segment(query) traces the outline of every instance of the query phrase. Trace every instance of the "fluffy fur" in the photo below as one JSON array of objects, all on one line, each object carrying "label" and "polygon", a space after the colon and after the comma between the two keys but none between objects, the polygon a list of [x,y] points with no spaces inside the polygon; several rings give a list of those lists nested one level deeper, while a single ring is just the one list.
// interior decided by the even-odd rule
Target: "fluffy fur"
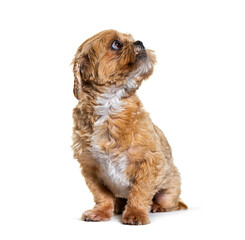
[{"label": "fluffy fur", "polygon": [[[149,223],[148,213],[152,210],[154,212],[162,212],[188,208],[180,199],[180,175],[173,163],[171,149],[163,133],[157,126],[153,124],[148,114],[144,109],[136,93],[143,80],[148,78],[152,74],[154,65],[156,61],[153,51],[145,49],[140,41],[135,42],[131,35],[123,34],[113,30],[108,30],[99,33],[84,42],[78,49],[73,60],[74,84],[74,95],[79,101],[73,112],[74,125],[73,132],[73,146],[74,156],[80,163],[83,175],[89,188],[94,195],[95,207],[83,213],[82,219],[88,221],[104,221],[109,220],[113,213],[123,213],[122,220],[123,224],[145,224]],[[111,47],[117,39],[118,49]]]}]

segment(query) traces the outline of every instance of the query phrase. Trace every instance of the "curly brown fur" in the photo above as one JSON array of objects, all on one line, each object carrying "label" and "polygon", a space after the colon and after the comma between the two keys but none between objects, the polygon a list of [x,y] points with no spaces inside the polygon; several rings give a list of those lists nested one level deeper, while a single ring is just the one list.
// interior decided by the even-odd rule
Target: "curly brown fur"
[{"label": "curly brown fur", "polygon": [[94,195],[95,207],[83,214],[82,219],[88,221],[105,221],[110,219],[114,212],[120,213],[124,210],[122,220],[124,224],[149,224],[148,214],[150,210],[154,211],[175,210],[188,207],[180,201],[180,176],[173,162],[171,149],[162,131],[152,123],[148,113],[144,109],[136,93],[143,80],[148,78],[153,73],[153,67],[156,62],[154,52],[150,50],[146,50],[140,41],[135,42],[131,35],[123,34],[113,30],[108,30],[99,33],[84,42],[78,49],[73,60],[74,84],[74,95],[79,101],[73,112],[74,125],[73,132],[73,146],[74,156],[80,163],[83,175],[89,188]]}]

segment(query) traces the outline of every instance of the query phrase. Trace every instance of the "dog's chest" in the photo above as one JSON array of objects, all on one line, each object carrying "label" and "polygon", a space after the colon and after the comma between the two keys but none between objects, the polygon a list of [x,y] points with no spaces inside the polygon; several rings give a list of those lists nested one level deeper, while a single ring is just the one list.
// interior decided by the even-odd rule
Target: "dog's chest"
[{"label": "dog's chest", "polygon": [[91,151],[92,155],[97,162],[99,166],[100,170],[100,177],[106,186],[118,197],[127,197],[129,193],[130,187],[130,183],[126,176],[125,171],[127,167],[128,163],[127,157],[125,153],[118,151],[116,146],[119,141],[110,134],[111,129],[108,123],[109,118],[112,125],[112,116],[116,117],[124,110],[125,104],[121,100],[122,96],[124,96],[126,89],[124,88],[114,88],[98,97],[97,101],[98,105],[95,107],[95,111],[99,118],[94,125],[94,131],[91,137],[91,142],[89,150]]},{"label": "dog's chest", "polygon": [[127,167],[127,159],[125,155],[119,156],[118,158],[112,157],[107,153],[105,153],[96,149],[90,149],[92,150],[92,154],[99,166],[100,172],[100,176],[99,176],[105,185],[118,197],[127,197],[129,193],[130,187],[130,183],[125,174],[125,171]]}]

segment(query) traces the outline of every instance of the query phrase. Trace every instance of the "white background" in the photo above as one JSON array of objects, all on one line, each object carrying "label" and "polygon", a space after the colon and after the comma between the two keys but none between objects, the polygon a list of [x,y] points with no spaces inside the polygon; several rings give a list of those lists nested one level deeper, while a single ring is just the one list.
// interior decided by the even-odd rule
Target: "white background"
[{"label": "white background", "polygon": [[[244,69],[245,59],[244,1],[234,0],[222,0],[118,1],[63,1],[1,1],[0,6],[1,41],[0,48],[0,142],[0,238],[5,240],[10,239],[109,239],[158,238],[171,240],[186,239],[231,239],[244,240],[244,119]],[[136,40],[142,40],[146,47],[156,51],[158,62],[152,77],[143,84],[138,93],[153,120],[165,133],[173,149],[174,158],[183,178],[182,198],[189,205],[189,210],[169,213],[150,214],[151,224],[137,227],[125,226],[120,223],[120,216],[113,217],[111,221],[103,223],[88,223],[79,220],[82,212],[93,206],[93,199],[80,173],[79,165],[72,157],[71,145],[72,123],[72,109],[77,102],[72,93],[73,83],[73,76],[70,64],[78,46],[85,40],[99,31],[112,28],[124,32],[132,33]]]}]

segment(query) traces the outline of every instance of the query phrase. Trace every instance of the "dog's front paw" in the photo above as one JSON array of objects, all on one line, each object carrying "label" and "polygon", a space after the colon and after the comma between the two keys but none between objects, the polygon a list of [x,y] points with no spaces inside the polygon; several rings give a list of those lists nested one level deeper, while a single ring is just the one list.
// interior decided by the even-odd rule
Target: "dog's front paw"
[{"label": "dog's front paw", "polygon": [[111,217],[113,213],[113,209],[112,208],[102,207],[96,207],[90,210],[85,211],[82,215],[81,219],[84,221],[108,221]]},{"label": "dog's front paw", "polygon": [[136,208],[128,208],[124,211],[122,219],[123,224],[134,225],[142,225],[150,223],[148,216],[144,211]]}]

